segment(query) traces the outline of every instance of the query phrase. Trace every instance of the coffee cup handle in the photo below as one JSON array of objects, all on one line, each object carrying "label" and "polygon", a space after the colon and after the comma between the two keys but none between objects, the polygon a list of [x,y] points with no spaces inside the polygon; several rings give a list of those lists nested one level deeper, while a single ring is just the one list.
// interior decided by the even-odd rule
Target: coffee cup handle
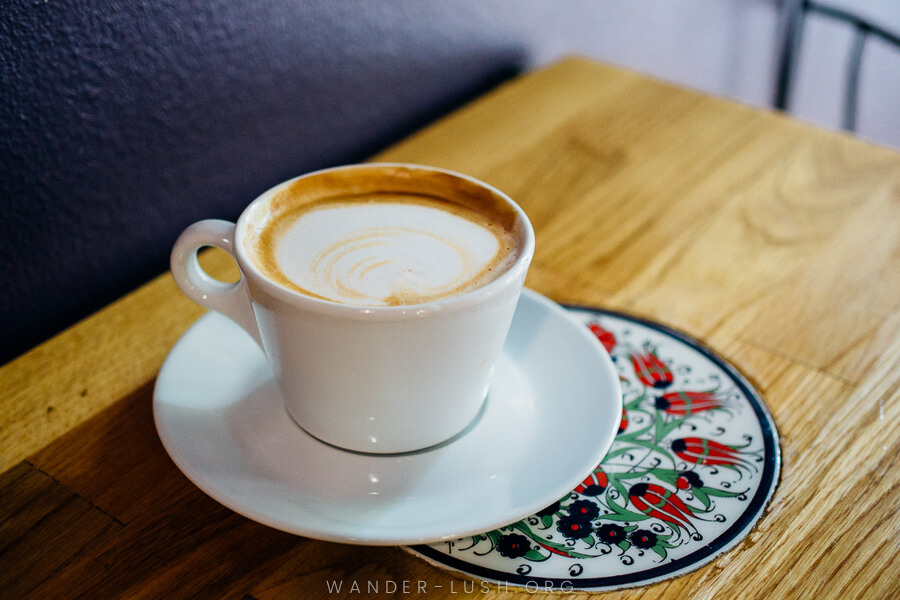
[{"label": "coffee cup handle", "polygon": [[194,223],[184,230],[175,243],[170,258],[170,268],[176,283],[183,293],[196,303],[226,316],[246,330],[262,348],[262,342],[243,274],[238,282],[228,283],[217,280],[204,271],[198,260],[198,251],[204,247],[213,246],[225,250],[234,257],[234,240],[235,224],[225,220],[209,219]]}]

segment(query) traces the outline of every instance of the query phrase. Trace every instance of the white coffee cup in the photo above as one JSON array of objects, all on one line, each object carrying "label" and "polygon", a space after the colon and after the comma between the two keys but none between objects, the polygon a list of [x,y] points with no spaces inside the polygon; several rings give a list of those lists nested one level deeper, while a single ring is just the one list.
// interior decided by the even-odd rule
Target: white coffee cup
[{"label": "white coffee cup", "polygon": [[[415,165],[376,163],[324,169],[287,181],[263,193],[247,207],[235,224],[220,220],[203,220],[188,227],[178,239],[171,254],[171,270],[180,289],[196,303],[226,315],[247,331],[262,348],[283,394],[288,413],[308,433],[329,444],[349,450],[376,453],[398,453],[424,449],[446,441],[466,429],[480,413],[488,391],[495,362],[501,353],[534,251],[534,231],[525,213],[504,193],[474,178],[440,169]],[[483,195],[507,208],[513,219],[517,254],[514,263],[493,280],[473,290],[427,302],[395,306],[360,306],[311,297],[268,278],[251,257],[252,226],[271,209],[271,198],[293,185],[325,188],[348,180],[354,189],[374,185],[373,192],[403,192],[418,186],[439,197],[443,190]],[[225,284],[210,277],[196,260],[199,248],[213,245],[232,253],[241,271],[240,281]]]}]

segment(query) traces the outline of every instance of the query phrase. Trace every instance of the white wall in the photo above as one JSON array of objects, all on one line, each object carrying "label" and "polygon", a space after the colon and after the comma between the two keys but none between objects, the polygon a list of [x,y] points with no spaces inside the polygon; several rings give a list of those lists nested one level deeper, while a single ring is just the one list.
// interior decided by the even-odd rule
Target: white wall
[{"label": "white wall", "polygon": [[[564,54],[577,53],[594,57],[690,87],[762,107],[772,107],[780,31],[779,20],[782,0],[523,0],[504,2],[511,37],[527,40],[533,66],[545,64]],[[851,39],[851,30],[814,14],[806,23],[795,82],[791,113],[798,118],[833,130],[840,127],[844,72]],[[860,79],[860,99],[858,109],[858,136],[900,149],[900,51],[873,39],[866,48]],[[834,4],[862,13],[895,32],[900,32],[900,0],[829,0]],[[468,18],[497,19],[497,2],[489,2],[481,15],[476,7]]]}]

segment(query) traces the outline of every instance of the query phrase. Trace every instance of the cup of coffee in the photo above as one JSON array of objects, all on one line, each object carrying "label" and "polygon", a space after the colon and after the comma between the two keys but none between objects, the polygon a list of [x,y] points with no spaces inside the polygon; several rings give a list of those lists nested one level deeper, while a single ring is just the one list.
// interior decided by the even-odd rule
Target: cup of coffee
[{"label": "cup of coffee", "polygon": [[[264,352],[283,395],[287,412],[300,427],[323,442],[345,449],[375,453],[402,453],[435,446],[462,432],[476,418],[485,402],[495,363],[502,350],[534,250],[534,231],[524,211],[502,192],[471,177],[436,168],[403,164],[361,164],[321,170],[290,180],[263,193],[246,208],[236,223],[209,219],[189,226],[178,239],[171,254],[171,270],[178,285],[189,298],[232,319],[252,336]],[[205,273],[197,260],[198,249],[213,245],[233,254],[242,275],[236,283],[221,283]]]}]

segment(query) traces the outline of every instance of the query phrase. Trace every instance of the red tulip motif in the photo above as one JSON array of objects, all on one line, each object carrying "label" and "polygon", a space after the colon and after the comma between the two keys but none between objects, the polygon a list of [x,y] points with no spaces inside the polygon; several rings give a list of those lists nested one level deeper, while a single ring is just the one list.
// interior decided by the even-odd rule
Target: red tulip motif
[{"label": "red tulip motif", "polygon": [[646,386],[658,389],[664,389],[670,386],[673,382],[674,378],[672,372],[668,367],[655,353],[655,351],[651,351],[644,354],[632,354],[630,357],[633,368],[639,380]]},{"label": "red tulip motif", "polygon": [[721,398],[717,397],[714,392],[673,391],[665,394],[657,398],[655,402],[656,408],[668,414],[675,416],[686,416],[705,411],[719,409],[725,406]]},{"label": "red tulip motif", "polygon": [[629,498],[637,510],[648,516],[662,520],[681,528],[697,530],[692,525],[690,519],[695,516],[690,508],[677,496],[676,492],[655,484],[639,483],[631,487],[629,491]]},{"label": "red tulip motif", "polygon": [[672,448],[676,455],[688,462],[699,465],[716,466],[723,466],[733,468],[748,467],[749,463],[742,455],[738,447],[726,445],[710,439],[695,437],[687,437],[674,440],[672,444]]},{"label": "red tulip motif", "polygon": [[580,494],[588,496],[597,496],[603,493],[606,489],[608,485],[608,479],[607,475],[601,468],[597,468],[589,475],[584,479],[582,483],[577,486],[574,491]]},{"label": "red tulip motif", "polygon": [[614,334],[601,326],[598,322],[595,321],[588,324],[588,328],[597,338],[601,342],[608,353],[611,353],[616,344],[616,339]]}]

